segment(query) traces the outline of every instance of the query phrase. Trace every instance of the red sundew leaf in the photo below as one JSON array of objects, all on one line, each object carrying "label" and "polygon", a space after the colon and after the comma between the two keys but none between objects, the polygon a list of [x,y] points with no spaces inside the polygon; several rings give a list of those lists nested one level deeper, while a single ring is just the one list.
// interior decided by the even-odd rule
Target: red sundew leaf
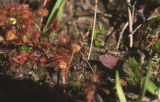
[{"label": "red sundew leaf", "polygon": [[122,79],[120,79],[120,84],[123,86],[127,86],[127,84],[126,80]]},{"label": "red sundew leaf", "polygon": [[63,60],[67,59],[67,56],[63,54],[61,55],[56,55],[53,59],[53,61],[56,61]]},{"label": "red sundew leaf", "polygon": [[99,59],[102,64],[106,67],[110,69],[113,69],[116,65],[119,60],[119,58],[106,54],[99,56]]},{"label": "red sundew leaf", "polygon": [[48,12],[49,13],[47,9],[43,8],[42,8],[38,11],[38,15],[42,16],[43,17],[48,16]]},{"label": "red sundew leaf", "polygon": [[25,43],[29,42],[29,35],[31,34],[27,33],[23,35],[22,38],[23,42]]},{"label": "red sundew leaf", "polygon": [[12,57],[11,60],[21,65],[24,65],[24,61],[20,60],[16,57]]},{"label": "red sundew leaf", "polygon": [[10,41],[16,39],[17,39],[16,33],[16,29],[12,28],[14,29],[11,29],[11,30],[7,32],[6,39],[6,40]]},{"label": "red sundew leaf", "polygon": [[60,43],[61,43],[65,45],[69,44],[69,43],[71,39],[72,38],[68,35],[64,36],[60,41]]},{"label": "red sundew leaf", "polygon": [[40,62],[43,63],[45,63],[47,61],[45,57],[41,57],[43,58],[40,58]]},{"label": "red sundew leaf", "polygon": [[95,92],[94,90],[91,90],[87,93],[86,98],[88,101],[89,102],[91,102],[93,99]]},{"label": "red sundew leaf", "polygon": [[28,60],[29,59],[25,56],[24,56],[21,58],[24,62]]},{"label": "red sundew leaf", "polygon": [[0,26],[2,26],[6,24],[7,20],[6,18],[7,12],[3,10],[0,10]]},{"label": "red sundew leaf", "polygon": [[60,55],[67,55],[71,53],[71,51],[63,47],[60,47],[56,49],[56,53]]},{"label": "red sundew leaf", "polygon": [[29,5],[27,4],[13,4],[13,8],[14,7],[18,10],[25,9],[29,9]]},{"label": "red sundew leaf", "polygon": [[47,39],[43,39],[42,45],[46,47],[51,48],[52,46]]},{"label": "red sundew leaf", "polygon": [[27,54],[26,54],[28,58],[32,60],[32,64],[36,66],[37,66],[37,62],[36,64],[34,56]]},{"label": "red sundew leaf", "polygon": [[24,10],[22,13],[23,20],[24,19],[28,19],[31,15],[32,13],[28,10]]},{"label": "red sundew leaf", "polygon": [[92,100],[93,100],[96,89],[96,86],[92,84],[90,84],[87,90],[88,90],[86,96],[87,102],[92,102]]},{"label": "red sundew leaf", "polygon": [[23,66],[25,62],[29,59],[31,59],[33,64],[36,65],[34,58],[34,57],[28,54],[21,54],[17,56],[11,58],[11,61],[13,61]]},{"label": "red sundew leaf", "polygon": [[40,33],[39,32],[35,32],[34,34],[35,36],[35,40],[38,41],[40,37]]}]

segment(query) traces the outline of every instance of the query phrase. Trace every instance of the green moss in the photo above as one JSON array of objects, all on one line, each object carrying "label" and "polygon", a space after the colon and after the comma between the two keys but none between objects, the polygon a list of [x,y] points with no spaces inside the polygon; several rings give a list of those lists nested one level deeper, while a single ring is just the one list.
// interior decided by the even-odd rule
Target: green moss
[{"label": "green moss", "polygon": [[78,91],[81,89],[81,83],[82,82],[73,80],[70,84],[70,85],[76,93]]},{"label": "green moss", "polygon": [[6,71],[5,74],[6,76],[13,77],[14,76],[13,72],[9,71]]},{"label": "green moss", "polygon": [[[105,30],[101,28],[97,29],[95,29],[93,38],[95,46],[98,47],[102,46],[101,45],[100,41],[99,41],[97,36],[100,35],[105,35],[106,34],[106,30]],[[92,33],[92,28],[90,27],[89,28],[89,29]]]},{"label": "green moss", "polygon": [[157,51],[160,50],[160,41],[156,40],[153,45],[153,49]]},{"label": "green moss", "polygon": [[98,68],[99,67],[95,64],[94,66],[93,64],[93,68],[94,72],[96,72]]},{"label": "green moss", "polygon": [[130,72],[132,73],[128,74],[126,78],[130,83],[135,84],[139,82],[141,80],[142,76],[141,72],[139,68],[140,68],[140,63],[138,63],[134,57],[129,57],[128,70],[132,71]]}]

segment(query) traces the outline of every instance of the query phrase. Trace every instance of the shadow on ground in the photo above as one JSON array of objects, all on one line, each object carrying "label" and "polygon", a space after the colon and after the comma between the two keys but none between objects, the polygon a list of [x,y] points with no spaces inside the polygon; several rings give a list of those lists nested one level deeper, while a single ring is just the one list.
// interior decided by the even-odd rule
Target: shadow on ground
[{"label": "shadow on ground", "polygon": [[0,75],[0,102],[74,102],[69,96],[62,94],[56,89],[54,88],[50,88],[46,85],[39,85],[39,84],[34,82],[30,80],[24,79],[26,80],[17,80],[6,77],[8,76]]}]

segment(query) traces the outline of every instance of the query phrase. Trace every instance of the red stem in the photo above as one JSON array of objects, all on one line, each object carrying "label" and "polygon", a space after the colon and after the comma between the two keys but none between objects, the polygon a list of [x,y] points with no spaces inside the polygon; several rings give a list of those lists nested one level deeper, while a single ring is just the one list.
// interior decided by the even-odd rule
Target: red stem
[{"label": "red stem", "polygon": [[[45,0],[41,8],[42,9],[44,9],[47,3],[48,1],[49,3],[49,0]],[[39,27],[39,32],[41,29],[42,24],[43,20],[43,17],[41,17]]]},{"label": "red stem", "polygon": [[67,74],[69,70],[73,57],[75,53],[73,51],[69,62],[65,72],[64,79],[64,84],[65,84],[67,76]]}]

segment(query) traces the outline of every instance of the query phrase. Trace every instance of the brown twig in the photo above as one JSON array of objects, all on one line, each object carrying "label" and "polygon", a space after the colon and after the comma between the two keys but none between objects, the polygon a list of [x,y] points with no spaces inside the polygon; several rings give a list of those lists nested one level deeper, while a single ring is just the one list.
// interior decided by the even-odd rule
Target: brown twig
[{"label": "brown twig", "polygon": [[80,52],[81,55],[83,60],[87,63],[94,75],[95,75],[95,73],[92,67],[88,61],[82,53]]},{"label": "brown twig", "polygon": [[93,41],[94,33],[95,29],[96,19],[97,12],[96,14],[97,10],[97,2],[99,1],[95,0],[95,4],[96,2],[95,6],[94,19],[92,32],[92,36],[91,41],[90,48],[88,56],[88,60],[90,59],[91,51],[92,53]]},{"label": "brown twig", "polygon": [[[133,45],[133,34],[132,27],[133,23],[134,13],[136,2],[137,1],[135,1],[132,7],[132,14],[130,9],[128,6],[128,11],[129,21],[129,25],[130,35],[129,33],[130,41],[130,47],[134,46]],[[118,50],[120,45],[120,42],[122,38],[123,34],[125,30],[128,25],[128,22],[126,22],[120,34],[117,46],[116,46],[115,50]],[[128,0],[128,4],[130,5],[130,0]]]},{"label": "brown twig", "polygon": [[[133,19],[131,12],[131,10],[128,6],[128,13],[129,25],[129,31],[131,34],[132,30],[133,21],[132,17]],[[133,35],[128,36],[130,37],[130,47],[134,46],[133,45]],[[127,1],[130,6],[130,0],[127,0]]]},{"label": "brown twig", "polygon": [[118,43],[115,50],[118,50],[120,45],[120,42],[122,38],[122,36],[124,32],[128,25],[128,22],[126,22],[120,34],[119,38]]},{"label": "brown twig", "polygon": [[134,34],[142,25],[143,24],[139,24],[130,34],[129,36]]},{"label": "brown twig", "polygon": [[[141,24],[139,24],[130,34],[134,35],[133,34],[143,25]],[[155,18],[160,17],[160,14],[159,14],[152,16],[147,19],[147,21],[148,21]],[[130,36],[130,35],[129,34],[129,36]]]}]

